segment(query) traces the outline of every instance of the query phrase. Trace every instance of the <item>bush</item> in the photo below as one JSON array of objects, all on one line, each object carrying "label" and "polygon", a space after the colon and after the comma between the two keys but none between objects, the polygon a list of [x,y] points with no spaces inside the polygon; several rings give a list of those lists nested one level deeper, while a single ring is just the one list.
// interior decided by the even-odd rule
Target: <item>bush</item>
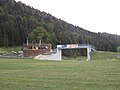
[{"label": "bush", "polygon": [[120,46],[117,47],[117,52],[120,52]]}]

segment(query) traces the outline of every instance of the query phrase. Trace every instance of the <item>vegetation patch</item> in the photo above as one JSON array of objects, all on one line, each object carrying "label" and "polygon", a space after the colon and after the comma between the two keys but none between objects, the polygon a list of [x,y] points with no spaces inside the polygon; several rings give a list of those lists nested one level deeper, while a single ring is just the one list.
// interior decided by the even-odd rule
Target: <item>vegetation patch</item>
[{"label": "vegetation patch", "polygon": [[19,50],[20,52],[21,48],[22,47],[18,46],[16,47],[0,47],[0,54],[7,54],[18,53]]}]

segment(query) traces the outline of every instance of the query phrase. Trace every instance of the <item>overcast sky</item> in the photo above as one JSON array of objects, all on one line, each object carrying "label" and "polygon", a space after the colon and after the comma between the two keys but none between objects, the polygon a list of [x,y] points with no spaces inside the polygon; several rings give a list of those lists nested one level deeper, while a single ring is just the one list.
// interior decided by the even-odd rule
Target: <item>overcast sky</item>
[{"label": "overcast sky", "polygon": [[39,9],[40,11],[44,11],[51,14],[52,15],[74,25],[79,26],[87,30],[94,32],[105,32],[109,33],[116,34],[120,35],[120,0],[17,0],[15,1],[20,1],[36,9]]}]

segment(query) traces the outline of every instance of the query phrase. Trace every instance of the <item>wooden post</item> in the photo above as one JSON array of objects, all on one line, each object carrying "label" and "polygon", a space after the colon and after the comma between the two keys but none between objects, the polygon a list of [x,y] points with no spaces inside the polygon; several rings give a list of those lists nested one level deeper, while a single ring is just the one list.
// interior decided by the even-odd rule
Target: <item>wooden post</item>
[{"label": "wooden post", "polygon": [[29,44],[29,42],[27,38],[27,47]]},{"label": "wooden post", "polygon": [[39,46],[41,46],[41,40],[39,40]]}]

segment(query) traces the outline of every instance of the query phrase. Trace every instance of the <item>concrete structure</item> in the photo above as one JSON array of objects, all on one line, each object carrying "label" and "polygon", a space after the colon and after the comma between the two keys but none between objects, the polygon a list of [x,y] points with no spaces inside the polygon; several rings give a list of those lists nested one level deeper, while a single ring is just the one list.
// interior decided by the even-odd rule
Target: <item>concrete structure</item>
[{"label": "concrete structure", "polygon": [[86,48],[87,50],[87,61],[90,60],[90,52],[93,51],[91,50],[96,51],[95,47],[89,44],[69,44],[67,45],[57,45],[57,52],[59,52],[59,60],[62,60],[62,50],[65,49],[75,49],[78,48],[76,49]]},{"label": "concrete structure", "polygon": [[91,50],[96,51],[94,46],[93,46],[89,44],[69,44],[65,45],[57,45],[57,51],[53,53],[52,52],[46,55],[39,55],[35,57],[34,58],[34,59],[45,60],[62,60],[62,50],[65,49],[77,49],[86,48],[87,52],[87,61],[90,60],[90,52],[93,51]]}]

